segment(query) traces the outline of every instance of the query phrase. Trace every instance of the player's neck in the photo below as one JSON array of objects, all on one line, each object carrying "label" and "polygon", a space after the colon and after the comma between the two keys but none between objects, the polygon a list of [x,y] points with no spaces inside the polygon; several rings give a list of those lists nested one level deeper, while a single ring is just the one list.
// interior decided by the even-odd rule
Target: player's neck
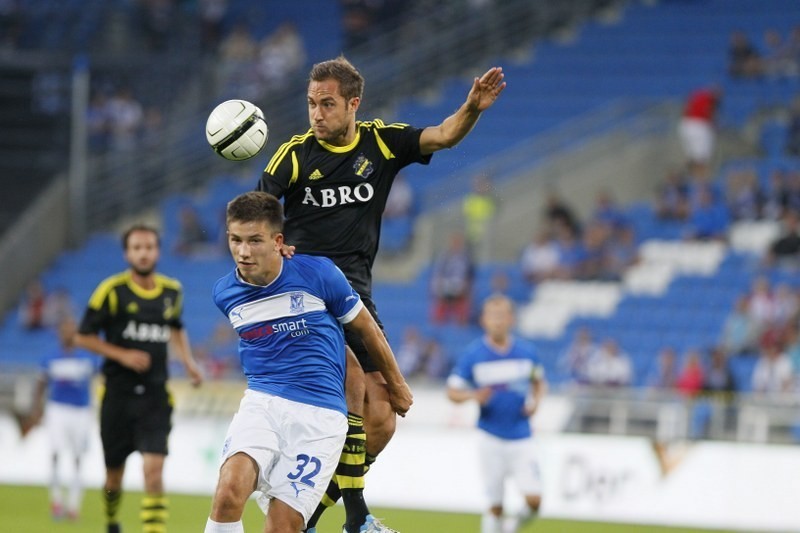
[{"label": "player's neck", "polygon": [[495,337],[489,336],[491,335],[486,335],[485,338],[487,343],[492,347],[500,351],[506,351],[510,348],[511,344],[511,336],[507,335]]},{"label": "player's neck", "polygon": [[156,287],[156,283],[155,272],[151,272],[145,275],[137,273],[136,271],[131,271],[131,278],[134,283],[143,289],[147,290],[151,290]]}]

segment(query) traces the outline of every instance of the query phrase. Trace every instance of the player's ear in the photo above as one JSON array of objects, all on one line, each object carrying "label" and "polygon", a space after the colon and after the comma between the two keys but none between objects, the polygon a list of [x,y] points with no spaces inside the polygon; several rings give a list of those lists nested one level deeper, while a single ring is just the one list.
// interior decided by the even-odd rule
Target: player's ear
[{"label": "player's ear", "polygon": [[279,253],[284,243],[284,237],[283,233],[279,232],[275,232],[274,237],[275,248]]},{"label": "player's ear", "polygon": [[357,111],[360,105],[361,98],[359,97],[354,97],[349,100],[349,105],[353,112]]}]

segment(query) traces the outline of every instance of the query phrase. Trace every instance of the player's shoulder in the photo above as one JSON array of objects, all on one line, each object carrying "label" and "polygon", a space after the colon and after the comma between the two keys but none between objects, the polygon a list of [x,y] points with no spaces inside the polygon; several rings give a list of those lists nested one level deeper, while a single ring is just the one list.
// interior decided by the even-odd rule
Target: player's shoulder
[{"label": "player's shoulder", "polygon": [[129,271],[123,271],[110,275],[99,282],[95,289],[94,294],[97,295],[106,295],[118,287],[127,285],[131,278]]},{"label": "player's shoulder", "polygon": [[177,291],[182,291],[182,286],[181,282],[177,279],[160,273],[155,274],[157,284],[169,289]]},{"label": "player's shoulder", "polygon": [[332,260],[326,256],[302,254],[295,254],[291,259],[285,262],[289,264],[293,267],[297,267],[300,269],[311,272],[320,272],[331,269],[337,268]]},{"label": "player's shoulder", "polygon": [[235,271],[231,270],[230,272],[221,277],[213,284],[212,289],[212,294],[215,300],[227,290],[234,286],[236,281]]},{"label": "player's shoulder", "polygon": [[265,168],[264,172],[271,174],[275,172],[282,162],[287,159],[287,155],[315,141],[313,130],[310,129],[304,133],[292,136],[289,140],[280,145],[273,155]]},{"label": "player's shoulder", "polygon": [[533,342],[527,339],[516,336],[514,338],[514,343],[517,350],[528,356],[531,356],[538,359],[538,350]]}]

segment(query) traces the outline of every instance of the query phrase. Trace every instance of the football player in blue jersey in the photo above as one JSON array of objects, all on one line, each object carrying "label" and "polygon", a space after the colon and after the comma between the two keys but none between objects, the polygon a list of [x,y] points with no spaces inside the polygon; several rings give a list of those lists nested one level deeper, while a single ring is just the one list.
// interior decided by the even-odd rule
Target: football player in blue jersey
[{"label": "football player in blue jersey", "polygon": [[[521,523],[535,518],[541,503],[541,483],[532,437],[530,419],[536,411],[546,390],[543,368],[533,346],[513,335],[514,308],[510,299],[502,295],[493,295],[485,300],[480,321],[485,334],[470,344],[458,361],[447,383],[447,396],[456,403],[474,400],[480,405],[478,424],[480,431],[479,451],[489,508],[483,517],[481,533],[507,533],[516,531]],[[503,504],[505,479],[514,478],[528,506],[522,516],[510,516],[503,525]]]},{"label": "football player in blue jersey", "polygon": [[412,402],[412,396],[380,327],[338,267],[329,258],[297,254],[290,260],[283,258],[283,207],[272,194],[254,191],[240,195],[227,204],[226,219],[229,248],[237,267],[215,284],[212,298],[239,335],[239,354],[248,387],[227,432],[223,448],[223,462],[205,533],[243,532],[241,518],[246,501],[254,491],[260,492],[259,502],[267,515],[265,533],[298,533],[305,527],[335,472],[348,432],[348,415],[344,387],[346,371],[344,325],[360,336],[385,382],[392,411],[404,417]]},{"label": "football player in blue jersey", "polygon": [[[42,418],[51,444],[52,460],[50,483],[51,514],[54,519],[65,517],[72,521],[78,519],[84,486],[81,477],[81,461],[88,448],[94,414],[91,403],[91,381],[99,369],[100,359],[92,354],[76,347],[73,340],[78,327],[73,318],[66,318],[58,325],[59,349],[41,361],[41,373],[37,382],[32,419],[32,424],[38,423]],[[59,460],[69,456],[73,461],[74,470],[70,481],[67,485],[61,481]],[[66,502],[63,494],[65,487],[67,495]]]}]

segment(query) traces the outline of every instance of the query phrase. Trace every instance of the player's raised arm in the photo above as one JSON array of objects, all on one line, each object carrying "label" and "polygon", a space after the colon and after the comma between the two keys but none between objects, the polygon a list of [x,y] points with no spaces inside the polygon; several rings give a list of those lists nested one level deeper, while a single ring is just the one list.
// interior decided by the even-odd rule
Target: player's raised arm
[{"label": "player's raised arm", "polygon": [[373,361],[386,381],[392,407],[395,412],[401,416],[405,416],[413,402],[413,396],[400,370],[390,347],[382,331],[368,310],[364,307],[354,319],[346,325],[351,328],[361,337]]},{"label": "player's raised arm", "polygon": [[482,76],[474,79],[474,83],[465,101],[456,112],[448,117],[439,125],[425,128],[422,132],[420,138],[420,150],[423,155],[427,155],[437,151],[457,145],[474,127],[481,113],[492,105],[506,86],[504,79],[504,74],[501,67],[493,67]]}]

